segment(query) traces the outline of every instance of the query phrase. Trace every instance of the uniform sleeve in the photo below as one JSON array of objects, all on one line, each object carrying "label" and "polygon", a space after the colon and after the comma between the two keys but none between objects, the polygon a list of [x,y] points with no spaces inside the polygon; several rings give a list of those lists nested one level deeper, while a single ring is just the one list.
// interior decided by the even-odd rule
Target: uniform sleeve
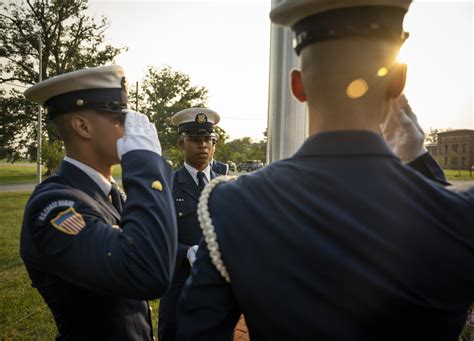
[{"label": "uniform sleeve", "polygon": [[[105,222],[98,210],[93,207],[99,204],[92,200],[88,201],[64,190],[47,194],[62,199],[53,202],[52,208],[36,205],[37,210],[32,210],[29,227],[32,246],[37,249],[40,257],[25,260],[32,266],[48,272],[76,285],[98,293],[138,299],[151,299],[162,295],[170,285],[176,257],[177,234],[173,200],[171,194],[172,172],[167,163],[158,155],[147,151],[134,151],[124,155],[122,159],[122,181],[128,197],[123,210],[120,226],[113,226]],[[61,203],[67,206],[62,208]]]},{"label": "uniform sleeve", "polygon": [[221,276],[217,271],[211,261],[205,242],[201,241],[197,255],[197,259],[192,269],[191,275],[187,281],[178,306],[178,323],[177,340],[181,341],[190,340],[197,341],[201,340],[205,341],[210,340],[232,340],[233,336],[233,331],[240,316],[240,311],[236,302],[230,286]]},{"label": "uniform sleeve", "polygon": [[419,157],[413,161],[407,164],[409,167],[420,173],[431,180],[435,181],[443,185],[450,185],[446,180],[444,173],[442,169],[437,162],[433,159],[431,155],[427,152]]}]

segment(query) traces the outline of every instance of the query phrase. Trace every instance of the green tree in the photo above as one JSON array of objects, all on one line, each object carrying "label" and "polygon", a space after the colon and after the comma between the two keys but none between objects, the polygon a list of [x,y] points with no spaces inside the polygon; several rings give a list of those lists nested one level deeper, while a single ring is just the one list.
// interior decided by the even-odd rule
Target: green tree
[{"label": "green tree", "polygon": [[425,143],[432,144],[437,144],[438,140],[438,133],[439,133],[450,131],[454,129],[450,128],[433,128],[431,126],[427,133],[425,133]]},{"label": "green tree", "polygon": [[454,151],[452,151],[449,157],[450,167],[452,169],[460,169],[460,167],[458,165],[458,161],[459,157],[457,153]]},{"label": "green tree", "polygon": [[437,156],[436,158],[436,162],[443,168],[447,168],[447,165],[445,165],[444,157],[440,156]]},{"label": "green tree", "polygon": [[[42,43],[42,78],[46,79],[56,75],[86,67],[100,66],[111,62],[124,48],[118,48],[105,44],[105,31],[108,26],[105,16],[98,22],[84,14],[88,6],[87,0],[53,0],[47,1],[27,0],[1,3],[2,9],[0,13],[0,63],[1,79],[0,106],[2,114],[0,118],[0,153],[10,161],[18,160],[25,151],[32,160],[36,155],[36,139],[37,107],[25,100],[22,93],[27,86],[34,84],[38,81],[39,38]],[[53,141],[58,138],[45,120],[43,124],[47,139]]]},{"label": "green tree", "polygon": [[[265,163],[266,161],[266,138],[264,132],[264,138],[257,142],[252,141],[251,137],[246,137],[239,139],[235,139],[225,144],[225,148],[224,149],[227,154],[228,155],[226,159],[222,158],[222,160],[230,160],[239,163],[248,160],[259,160]],[[216,159],[220,159],[217,156]],[[216,155],[218,154],[216,151]]]},{"label": "green tree", "polygon": [[42,145],[42,160],[44,164],[48,170],[48,175],[52,174],[57,173],[59,167],[62,159],[64,158],[63,145],[62,140],[49,141],[43,138]]},{"label": "green tree", "polygon": [[[163,151],[163,156],[175,164],[179,164],[182,159],[182,155],[176,145],[179,138],[177,127],[173,125],[171,120],[173,115],[179,111],[191,107],[205,107],[207,104],[207,89],[202,86],[193,86],[188,75],[180,71],[175,71],[169,66],[164,66],[160,68],[149,67],[146,75],[141,84],[139,94],[139,111],[145,114],[149,117],[150,121],[155,123]],[[136,96],[132,93],[131,100],[132,104],[136,100]],[[220,133],[225,137],[225,131]]]},{"label": "green tree", "polygon": [[437,142],[437,135],[439,131],[439,129],[430,127],[429,131],[426,133],[425,134],[425,143],[430,144],[436,144]]}]

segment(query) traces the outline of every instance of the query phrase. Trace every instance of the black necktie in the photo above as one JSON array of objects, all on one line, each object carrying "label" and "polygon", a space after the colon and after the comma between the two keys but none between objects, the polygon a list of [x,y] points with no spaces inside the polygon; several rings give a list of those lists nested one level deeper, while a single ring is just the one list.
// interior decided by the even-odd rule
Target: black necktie
[{"label": "black necktie", "polygon": [[122,200],[121,195],[118,188],[117,184],[114,182],[111,183],[112,186],[110,192],[110,196],[112,205],[115,207],[119,214],[120,213],[122,212]]},{"label": "black necktie", "polygon": [[199,191],[202,191],[204,189],[205,185],[204,178],[205,178],[205,174],[202,172],[198,172],[197,175],[198,181],[198,185]]}]

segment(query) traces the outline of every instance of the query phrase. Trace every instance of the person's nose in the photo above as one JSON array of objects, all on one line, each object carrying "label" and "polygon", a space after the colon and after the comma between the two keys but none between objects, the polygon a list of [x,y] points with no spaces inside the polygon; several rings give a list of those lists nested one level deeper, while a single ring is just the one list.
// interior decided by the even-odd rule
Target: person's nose
[{"label": "person's nose", "polygon": [[206,149],[207,147],[206,141],[202,140],[199,140],[198,145],[198,147],[202,149]]}]

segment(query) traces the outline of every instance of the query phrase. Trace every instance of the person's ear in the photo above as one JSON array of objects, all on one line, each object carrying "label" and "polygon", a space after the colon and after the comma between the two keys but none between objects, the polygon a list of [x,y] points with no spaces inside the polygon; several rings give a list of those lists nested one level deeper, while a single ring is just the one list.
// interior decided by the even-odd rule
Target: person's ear
[{"label": "person's ear", "polygon": [[89,139],[92,138],[93,132],[92,122],[91,122],[89,118],[84,115],[80,115],[79,114],[71,116],[71,120],[70,123],[73,130],[81,137],[85,139]]},{"label": "person's ear", "polygon": [[387,88],[387,94],[388,98],[394,98],[392,99],[398,98],[403,91],[406,83],[407,65],[403,63],[396,63],[391,71],[391,75],[389,80],[389,84]]},{"label": "person's ear", "polygon": [[290,74],[291,82],[291,87],[292,93],[297,100],[301,102],[305,102],[307,99],[304,89],[301,77],[301,73],[299,70],[293,69]]},{"label": "person's ear", "polygon": [[178,148],[183,151],[184,149],[184,140],[181,138],[180,138],[177,143]]}]

